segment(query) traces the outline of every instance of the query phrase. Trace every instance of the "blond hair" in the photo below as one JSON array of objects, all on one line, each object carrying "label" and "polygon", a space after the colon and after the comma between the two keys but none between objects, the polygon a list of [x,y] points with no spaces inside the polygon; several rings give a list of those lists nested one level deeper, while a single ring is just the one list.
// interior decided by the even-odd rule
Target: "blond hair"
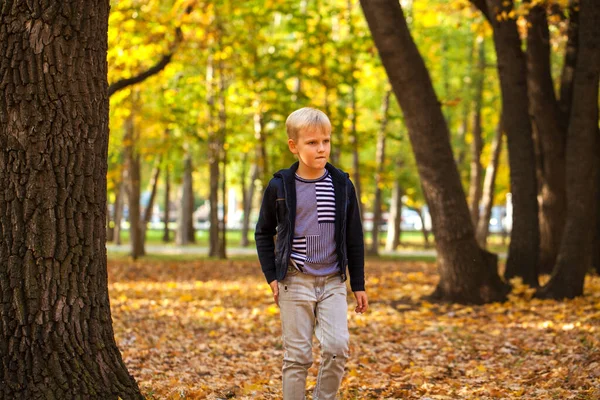
[{"label": "blond hair", "polygon": [[286,121],[286,130],[289,139],[297,140],[299,132],[304,129],[325,129],[329,134],[331,131],[331,122],[325,113],[317,109],[309,107],[304,107],[293,112],[289,115]]}]

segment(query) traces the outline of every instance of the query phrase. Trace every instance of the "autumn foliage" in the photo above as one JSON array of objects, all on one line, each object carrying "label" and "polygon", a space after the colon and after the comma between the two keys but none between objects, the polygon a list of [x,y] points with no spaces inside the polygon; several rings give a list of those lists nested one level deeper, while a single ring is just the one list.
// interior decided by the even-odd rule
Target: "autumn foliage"
[{"label": "autumn foliage", "polygon": [[[600,399],[600,277],[587,277],[584,297],[562,302],[532,299],[533,291],[517,282],[508,302],[477,306],[433,304],[420,299],[433,290],[437,282],[435,266],[428,262],[380,261],[367,263],[367,285],[372,309],[365,315],[350,313],[351,353],[341,391],[342,399]],[[144,395],[149,399],[281,399],[281,357],[279,310],[274,304],[257,262],[252,260],[218,261],[132,261],[117,259],[109,261],[109,286],[116,338],[130,372],[136,377]],[[315,349],[315,363],[309,377],[309,389],[314,386],[319,352]],[[349,295],[349,312],[353,300]]]}]

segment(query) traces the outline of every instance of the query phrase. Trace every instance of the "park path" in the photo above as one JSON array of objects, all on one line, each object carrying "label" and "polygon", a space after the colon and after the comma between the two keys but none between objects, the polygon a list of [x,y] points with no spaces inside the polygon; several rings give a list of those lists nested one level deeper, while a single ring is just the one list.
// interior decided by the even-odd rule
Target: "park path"
[{"label": "park path", "polygon": [[[166,255],[191,255],[208,256],[208,248],[203,246],[178,246],[168,245],[152,244],[144,246],[147,254]],[[381,255],[389,256],[418,257],[435,257],[436,253],[435,249],[414,250],[415,249],[403,249],[396,251],[380,251]],[[252,247],[245,248],[241,247],[227,247],[227,254],[230,256],[247,256],[256,255],[256,249]],[[117,245],[108,242],[106,246],[109,253],[126,253],[130,251],[129,244]]]}]

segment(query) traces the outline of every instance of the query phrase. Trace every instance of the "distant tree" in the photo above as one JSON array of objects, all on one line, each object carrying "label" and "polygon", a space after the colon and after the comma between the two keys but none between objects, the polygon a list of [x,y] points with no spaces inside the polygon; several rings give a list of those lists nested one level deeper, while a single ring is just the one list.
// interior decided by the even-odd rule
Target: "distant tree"
[{"label": "distant tree", "polygon": [[109,1],[39,1],[3,2],[0,8],[0,108],[0,289],[3,299],[0,311],[0,399],[142,399],[138,386],[124,364],[114,338],[108,292],[105,240],[106,186],[108,132],[107,36]]}]

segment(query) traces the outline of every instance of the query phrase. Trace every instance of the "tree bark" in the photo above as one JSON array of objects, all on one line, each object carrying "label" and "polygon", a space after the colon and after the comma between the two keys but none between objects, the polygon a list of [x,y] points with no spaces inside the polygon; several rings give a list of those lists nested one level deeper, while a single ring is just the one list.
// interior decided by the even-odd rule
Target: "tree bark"
[{"label": "tree bark", "polygon": [[105,239],[106,183],[108,136],[107,53],[108,1],[79,2],[66,0],[62,2],[3,2],[0,8],[0,95],[0,294],[0,399],[142,399],[138,386],[127,370],[114,339],[108,292]]},{"label": "tree bark", "polygon": [[503,134],[501,124],[498,124],[495,137],[492,143],[491,157],[486,170],[485,178],[483,187],[482,204],[483,213],[479,219],[476,231],[476,235],[477,241],[482,248],[486,248],[487,244],[487,240],[489,233],[489,223],[493,204],[496,178],[502,146],[502,136]]},{"label": "tree bark", "polygon": [[[402,196],[404,195],[404,191],[398,179],[396,179],[393,184],[392,195],[390,210],[388,221],[388,229],[385,249],[388,251],[394,251],[401,245],[401,222],[402,218],[401,214],[402,210]],[[398,162],[397,165],[398,169],[402,167],[402,162]]]},{"label": "tree bark", "polygon": [[[227,201],[227,150],[226,145],[227,119],[226,100],[227,92],[227,87],[223,62],[223,59],[220,59],[218,64],[219,80],[219,129],[218,140],[222,166],[221,171],[221,187],[223,214],[220,223],[220,232],[219,259],[226,259],[226,247],[227,241],[226,237],[227,229],[228,206]],[[223,47],[222,40],[222,35],[219,35],[219,47]],[[222,33],[222,27],[218,30]]]},{"label": "tree bark", "polygon": [[[242,235],[240,245],[243,247],[248,247],[250,243],[249,242],[248,236],[250,229],[250,217],[252,210],[253,199],[256,186],[255,182],[258,178],[259,174],[259,169],[256,163],[253,163],[249,174],[250,176],[249,181],[251,182],[246,183],[247,167],[244,167],[244,173],[242,178],[243,210]],[[246,153],[244,160],[244,164],[246,164],[248,156]]]},{"label": "tree bark", "polygon": [[391,84],[402,109],[423,187],[423,191],[431,212],[438,256],[440,281],[432,298],[463,303],[482,303],[506,299],[507,288],[497,273],[497,257],[479,248],[476,242],[465,195],[453,157],[449,132],[425,64],[409,32],[401,6],[397,0],[361,0],[363,10]]},{"label": "tree bark", "polygon": [[127,185],[125,181],[122,180],[119,191],[119,196],[118,201],[115,206],[116,207],[115,214],[114,238],[114,242],[117,246],[122,244],[121,231],[121,225],[122,223],[125,200],[128,195]]},{"label": "tree bark", "polygon": [[[361,220],[364,220],[364,205],[362,202],[362,186],[360,176],[360,165],[358,131],[357,127],[358,111],[356,96],[357,84],[357,80],[354,76],[355,66],[355,56],[354,49],[350,49],[349,60],[350,69],[347,81],[350,88],[350,107],[351,113],[349,117],[351,124],[349,137],[352,148],[352,161],[353,181],[360,211]],[[354,38],[354,25],[352,21],[352,10],[353,4],[351,0],[347,0],[347,21],[349,28],[349,37]]]},{"label": "tree bark", "polygon": [[382,189],[384,177],[385,159],[386,133],[387,129],[391,90],[386,90],[382,104],[382,114],[380,126],[377,139],[376,160],[375,193],[373,217],[372,242],[369,253],[371,255],[378,255],[379,251],[379,234],[380,222],[382,218]]},{"label": "tree bark", "polygon": [[565,177],[565,131],[561,130],[560,111],[554,90],[551,72],[550,57],[550,38],[545,6],[537,5],[529,10],[528,19],[529,24],[527,41],[528,81],[528,90],[530,101],[530,109],[531,119],[536,131],[539,144],[540,157],[538,163],[541,167],[539,223],[540,227],[540,249],[539,268],[540,272],[551,272],[555,262],[564,227],[566,206]]},{"label": "tree bark", "polygon": [[161,171],[162,158],[159,154],[156,164],[154,168],[149,186],[150,186],[150,196],[147,207],[145,209],[143,218],[142,229],[142,239],[145,243],[146,238],[147,226],[151,221],[153,209],[155,201],[160,173]]},{"label": "tree bark", "polygon": [[470,201],[470,213],[473,226],[477,227],[480,215],[480,203],[482,195],[482,181],[483,169],[481,163],[481,155],[483,148],[482,118],[483,98],[483,94],[485,79],[485,52],[484,41],[480,40],[477,44],[478,56],[478,60],[475,90],[475,99],[472,131],[470,181],[469,197]]},{"label": "tree bark", "polygon": [[521,277],[524,283],[534,287],[538,286],[539,235],[537,189],[534,148],[530,121],[528,112],[529,106],[527,86],[526,61],[521,46],[516,20],[510,17],[514,10],[513,0],[487,0],[490,12],[498,63],[498,70],[502,95],[502,126],[506,133],[510,170],[510,183],[513,202],[513,222],[507,263],[504,275],[507,280],[517,276]]},{"label": "tree bark", "polygon": [[170,238],[170,231],[169,227],[170,215],[170,195],[171,187],[170,170],[168,164],[165,167],[165,181],[164,204],[164,218],[163,239],[162,239],[164,243],[169,243],[171,239]]},{"label": "tree bark", "polygon": [[597,189],[599,168],[597,151],[600,138],[598,134],[598,92],[600,72],[600,8],[591,0],[581,0],[579,22],[579,46],[574,79],[572,108],[568,133],[566,155],[567,201],[567,219],[556,264],[549,282],[536,293],[536,297],[558,299],[575,297],[583,295],[584,278],[587,271],[592,265],[592,255],[598,208],[597,197]]},{"label": "tree bark", "polygon": [[125,120],[125,162],[127,171],[128,183],[128,214],[131,252],[129,253],[134,260],[145,254],[140,204],[141,194],[141,166],[140,153],[134,148],[137,141],[134,123],[133,109],[131,115]]},{"label": "tree bark", "polygon": [[194,219],[190,214],[193,208],[193,197],[189,195],[192,191],[192,163],[190,155],[188,151],[184,160],[184,170],[183,183],[181,189],[180,204],[178,216],[178,228],[176,238],[176,245],[185,245],[190,244],[190,226],[189,221]]},{"label": "tree bark", "polygon": [[563,67],[561,75],[559,103],[561,128],[567,135],[572,104],[574,76],[577,59],[578,48],[579,44],[579,0],[571,0],[569,6],[569,24],[567,34],[567,42]]}]

